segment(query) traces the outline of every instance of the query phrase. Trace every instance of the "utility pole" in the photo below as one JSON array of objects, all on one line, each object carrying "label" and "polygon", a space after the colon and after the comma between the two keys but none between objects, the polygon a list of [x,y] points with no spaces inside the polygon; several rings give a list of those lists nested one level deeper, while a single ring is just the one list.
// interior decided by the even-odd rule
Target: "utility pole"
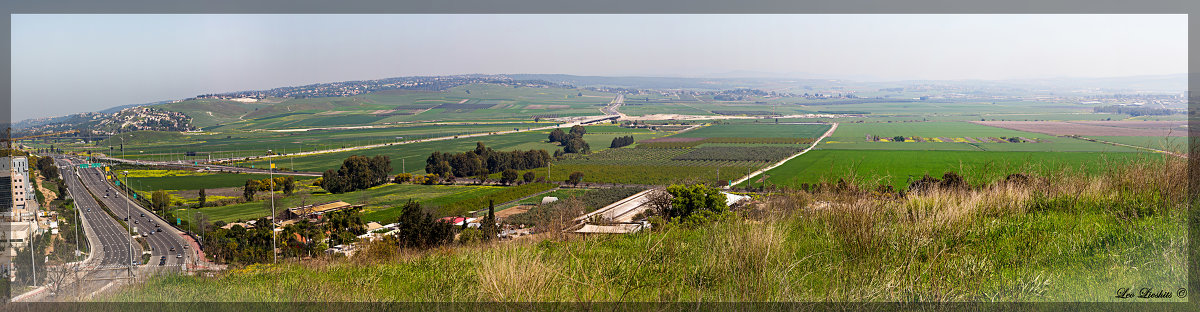
[{"label": "utility pole", "polygon": [[36,216],[35,214],[33,225],[29,232],[29,248],[31,255],[31,263],[32,283],[34,287],[37,287],[36,271],[35,252],[35,243],[33,239],[34,237],[34,232],[37,228]]},{"label": "utility pole", "polygon": [[[270,163],[269,174],[270,178],[271,194],[270,196],[271,200],[271,205],[272,213],[271,217],[272,229],[272,246],[273,262],[277,264],[276,243],[276,228],[277,224],[275,208],[274,194],[274,190],[275,182],[273,178],[273,174],[275,166],[273,162],[273,158],[268,159]],[[267,150],[269,154],[272,150]]]},{"label": "utility pole", "polygon": [[[79,248],[80,242],[78,236],[79,228],[83,226],[83,221],[80,214],[78,207],[73,207],[76,213],[77,218],[75,226],[75,232],[76,241],[75,239],[76,251],[76,261],[80,261],[80,252]],[[82,263],[80,263],[80,267],[76,268],[75,273],[75,282],[77,290],[76,294],[82,294],[81,287],[81,283],[79,277],[79,271],[82,270]],[[69,188],[66,193],[73,198],[70,192]],[[64,172],[66,167],[62,167]],[[65,178],[65,175],[62,176]],[[107,180],[107,173],[106,178]]]}]

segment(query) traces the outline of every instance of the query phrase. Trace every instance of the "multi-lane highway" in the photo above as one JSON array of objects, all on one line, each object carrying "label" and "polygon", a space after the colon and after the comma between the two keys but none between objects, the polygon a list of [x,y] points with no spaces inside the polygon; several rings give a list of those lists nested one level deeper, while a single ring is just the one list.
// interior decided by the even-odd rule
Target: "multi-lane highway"
[{"label": "multi-lane highway", "polygon": [[99,203],[84,185],[81,179],[86,173],[80,171],[76,166],[79,162],[59,158],[55,162],[62,168],[60,172],[67,186],[67,190],[82,218],[83,229],[90,248],[88,258],[74,266],[58,266],[57,270],[77,270],[77,274],[70,274],[62,282],[61,293],[53,293],[44,287],[17,297],[14,301],[37,301],[82,299],[98,291],[109,288],[113,285],[136,274],[131,267],[141,260],[142,249],[140,244],[135,243],[127,230],[103,210]]},{"label": "multi-lane highway", "polygon": [[151,256],[151,265],[159,265],[159,259],[163,256],[167,257],[164,266],[184,264],[191,260],[193,252],[188,247],[182,233],[171,227],[169,223],[142,207],[136,202],[129,198],[117,187],[107,181],[101,168],[89,168],[87,169],[76,169],[80,172],[85,187],[98,197],[100,201],[144,239],[148,245]]},{"label": "multi-lane highway", "polygon": [[[84,174],[79,171],[73,170],[69,173],[63,175],[67,182],[68,190],[81,214],[88,226],[86,230],[91,232],[90,238],[94,238],[98,241],[91,241],[93,253],[97,253],[98,265],[106,266],[119,265],[129,265],[141,257],[131,257],[131,255],[141,255],[141,247],[137,244],[131,244],[130,235],[122,226],[108,215],[83,185],[79,178]],[[75,168],[72,163],[63,161],[67,168]]]},{"label": "multi-lane highway", "polygon": [[[106,181],[100,168],[81,169],[77,167],[84,161],[67,158],[59,158],[55,160],[59,165],[69,193],[82,217],[85,235],[91,247],[89,257],[78,266],[79,275],[68,277],[59,294],[54,294],[49,291],[41,291],[22,296],[21,301],[72,300],[84,298],[98,291],[111,288],[116,282],[127,281],[129,277],[142,275],[146,272],[179,267],[195,260],[195,247],[183,248],[189,245],[180,232],[127,197],[112,184]],[[127,223],[136,230],[149,247],[151,261],[142,264],[143,250],[141,243],[135,241],[129,231],[104,210],[104,206],[123,220],[128,217]]]}]

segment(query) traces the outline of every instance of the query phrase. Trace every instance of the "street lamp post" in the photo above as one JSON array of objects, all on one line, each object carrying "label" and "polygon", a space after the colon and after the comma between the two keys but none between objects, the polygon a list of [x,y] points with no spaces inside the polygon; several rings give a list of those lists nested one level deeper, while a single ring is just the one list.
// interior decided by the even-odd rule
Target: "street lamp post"
[{"label": "street lamp post", "polygon": [[[129,237],[128,243],[129,257],[129,268],[128,273],[132,278],[133,274],[133,256],[132,244],[133,238]],[[126,194],[130,193],[129,192],[128,176],[129,172],[127,170],[122,172],[125,177],[125,182]],[[131,216],[128,198],[125,202],[126,212],[127,216]],[[133,229],[129,225],[128,220],[126,220],[127,229]]]}]

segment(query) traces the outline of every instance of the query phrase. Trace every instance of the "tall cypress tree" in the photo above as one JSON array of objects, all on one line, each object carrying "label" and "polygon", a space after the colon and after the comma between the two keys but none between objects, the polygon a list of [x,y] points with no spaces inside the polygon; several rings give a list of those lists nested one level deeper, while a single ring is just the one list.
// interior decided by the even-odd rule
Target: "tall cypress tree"
[{"label": "tall cypress tree", "polygon": [[489,208],[488,215],[486,216],[481,224],[481,229],[484,235],[483,241],[490,241],[497,238],[499,231],[496,220],[494,212],[494,200],[489,199]]}]

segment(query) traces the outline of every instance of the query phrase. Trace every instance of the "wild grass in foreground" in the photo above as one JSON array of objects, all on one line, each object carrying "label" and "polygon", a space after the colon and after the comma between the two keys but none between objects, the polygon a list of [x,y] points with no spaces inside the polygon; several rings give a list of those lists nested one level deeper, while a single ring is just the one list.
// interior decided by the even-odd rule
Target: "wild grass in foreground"
[{"label": "wild grass in foreground", "polygon": [[1151,287],[1172,292],[1186,285],[1185,162],[1170,159],[1114,166],[1098,174],[1086,175],[1068,171],[997,181],[980,186],[934,188],[908,192],[903,197],[853,185],[810,192],[788,191],[761,198],[758,203],[733,215],[698,226],[670,225],[631,235],[525,240],[487,245],[462,246],[425,251],[397,250],[389,246],[373,246],[354,259],[332,259],[237,268],[213,277],[185,276],[158,277],[99,300],[106,301],[1055,301],[1181,301],[1187,299],[1116,299],[1118,289]]}]

